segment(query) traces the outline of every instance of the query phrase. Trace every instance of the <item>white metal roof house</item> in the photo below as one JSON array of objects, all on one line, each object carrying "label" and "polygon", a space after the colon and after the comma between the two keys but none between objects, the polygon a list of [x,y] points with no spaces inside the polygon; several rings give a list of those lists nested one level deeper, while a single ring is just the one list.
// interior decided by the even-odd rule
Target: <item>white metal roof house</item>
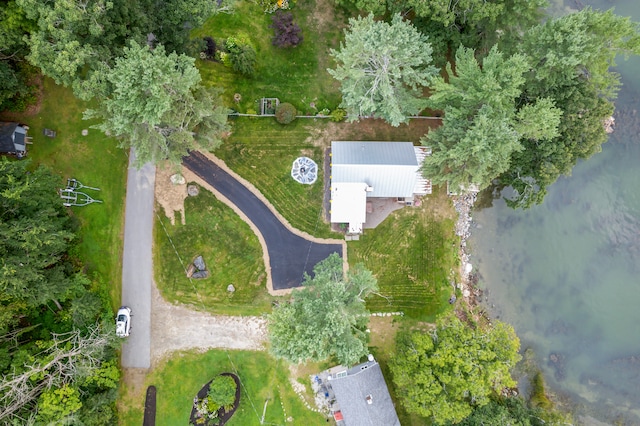
[{"label": "white metal roof house", "polygon": [[371,354],[367,362],[357,365],[349,369],[336,367],[332,368],[329,372],[326,383],[335,401],[332,407],[333,416],[338,426],[401,426],[380,367]]},{"label": "white metal roof house", "polygon": [[331,198],[330,219],[331,223],[347,223],[349,234],[360,234],[366,221],[367,207],[367,199],[376,198],[394,198],[402,202],[412,203],[414,197],[431,193],[431,183],[422,176],[420,169],[425,156],[430,155],[430,148],[415,146],[409,142],[333,141],[331,147]]}]

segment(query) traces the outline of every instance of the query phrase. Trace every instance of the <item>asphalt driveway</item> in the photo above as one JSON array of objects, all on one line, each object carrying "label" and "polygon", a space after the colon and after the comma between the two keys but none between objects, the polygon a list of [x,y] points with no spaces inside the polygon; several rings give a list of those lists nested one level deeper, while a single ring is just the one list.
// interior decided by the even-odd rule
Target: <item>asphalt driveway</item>
[{"label": "asphalt driveway", "polygon": [[300,286],[305,272],[311,276],[314,265],[333,253],[337,253],[342,257],[343,246],[339,244],[320,243],[308,240],[290,231],[259,198],[231,175],[203,155],[197,152],[192,152],[190,156],[184,158],[183,163],[186,167],[204,180],[238,207],[258,229],[265,241],[269,255],[273,289],[278,290],[286,289]]}]

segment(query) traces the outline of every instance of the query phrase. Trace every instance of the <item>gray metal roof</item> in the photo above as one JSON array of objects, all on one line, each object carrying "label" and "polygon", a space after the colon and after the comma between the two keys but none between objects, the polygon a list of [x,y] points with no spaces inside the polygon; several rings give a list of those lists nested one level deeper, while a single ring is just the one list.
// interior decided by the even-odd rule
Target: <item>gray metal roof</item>
[{"label": "gray metal roof", "polygon": [[368,192],[367,197],[412,197],[416,181],[416,176],[419,166],[413,144],[409,142],[360,142],[332,141],[331,176],[332,182],[353,183],[363,182],[372,187],[372,191]]},{"label": "gray metal roof", "polygon": [[355,165],[392,165],[396,166],[401,165],[414,166],[418,165],[412,142],[381,142],[359,141],[332,141],[332,160],[333,164]]},{"label": "gray metal roof", "polygon": [[[346,426],[401,426],[379,365],[376,361],[370,361],[349,369],[345,377],[332,378],[329,382],[339,405]],[[371,405],[366,401],[370,395]]]},{"label": "gray metal roof", "polygon": [[11,153],[16,151],[16,147],[14,139],[14,134],[18,127],[18,123],[12,122],[0,122],[0,152],[7,152]]}]

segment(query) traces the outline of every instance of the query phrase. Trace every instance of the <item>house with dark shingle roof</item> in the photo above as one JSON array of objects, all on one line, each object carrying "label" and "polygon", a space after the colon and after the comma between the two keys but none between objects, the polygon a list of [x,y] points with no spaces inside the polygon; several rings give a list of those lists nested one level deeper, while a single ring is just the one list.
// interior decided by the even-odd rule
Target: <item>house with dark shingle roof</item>
[{"label": "house with dark shingle roof", "polygon": [[325,382],[327,389],[333,400],[331,410],[338,426],[401,426],[380,367],[371,354],[368,361],[348,369],[344,367],[335,367],[328,371],[328,376]]},{"label": "house with dark shingle roof", "polygon": [[27,127],[15,122],[0,122],[0,153],[11,154],[15,155],[19,158],[26,156],[27,152],[26,148],[27,140]]}]

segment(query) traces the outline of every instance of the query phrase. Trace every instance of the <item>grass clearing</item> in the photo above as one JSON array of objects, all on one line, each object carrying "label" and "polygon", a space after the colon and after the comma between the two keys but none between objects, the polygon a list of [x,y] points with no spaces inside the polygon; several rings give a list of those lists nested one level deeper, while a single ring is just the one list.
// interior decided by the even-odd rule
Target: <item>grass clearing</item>
[{"label": "grass clearing", "polygon": [[[76,178],[87,186],[98,187],[101,191],[85,190],[87,194],[104,202],[83,207],[70,207],[70,213],[81,222],[78,234],[80,241],[72,254],[78,257],[95,286],[108,292],[112,307],[116,309],[121,299],[121,274],[122,238],[128,157],[125,151],[117,147],[117,141],[89,127],[96,122],[82,120],[82,112],[91,105],[75,98],[71,90],[55,84],[51,79],[45,78],[43,82],[44,89],[41,108],[37,113],[29,115],[13,114],[6,119],[22,121],[30,126],[29,136],[33,137],[33,144],[28,147],[28,156],[34,163],[48,165],[60,178],[60,187],[64,187],[67,178]],[[43,136],[44,127],[57,131],[57,136],[53,139]],[[82,129],[90,129],[87,136],[81,135]]]},{"label": "grass clearing", "polygon": [[[155,243],[154,258],[156,282],[166,300],[189,304],[200,310],[205,310],[219,314],[240,315],[259,315],[270,310],[271,297],[266,290],[266,276],[261,247],[257,238],[249,226],[230,208],[215,198],[211,192],[200,187],[199,195],[185,199],[186,226],[178,219],[173,226],[165,216],[157,217],[159,222],[155,228]],[[205,279],[188,279],[173,246],[186,264],[190,263],[197,255],[202,255],[211,275]],[[233,294],[226,291],[228,284],[233,284],[236,290]]]},{"label": "grass clearing", "polygon": [[[210,36],[217,40],[242,33],[248,36],[256,50],[257,60],[254,75],[247,78],[221,63],[199,60],[198,65],[205,84],[225,89],[224,98],[227,104],[243,113],[252,109],[259,112],[257,101],[264,97],[277,97],[282,102],[290,102],[304,114],[315,114],[323,108],[335,109],[341,101],[338,83],[327,73],[326,68],[332,65],[327,61],[329,48],[337,47],[346,18],[334,12],[331,4],[328,11],[322,6],[323,14],[331,13],[332,26],[320,27],[316,17],[316,0],[299,2],[291,11],[295,21],[302,28],[304,41],[295,48],[286,49],[278,48],[272,45],[273,33],[271,15],[264,12],[258,4],[253,2],[239,2],[233,14],[218,14],[207,20],[204,25],[192,32],[192,37],[200,37]],[[236,103],[233,99],[234,92],[243,96],[241,101]]]},{"label": "grass clearing", "polygon": [[[239,376],[243,386],[238,410],[227,424],[241,426],[260,425],[265,403],[268,399],[264,424],[285,424],[316,425],[325,423],[325,419],[322,415],[305,408],[301,399],[294,392],[289,380],[289,371],[286,363],[274,359],[264,352],[211,350],[205,353],[185,352],[174,355],[171,359],[159,366],[147,377],[145,386],[155,385],[157,389],[157,401],[156,424],[170,426],[188,424],[193,398],[203,385],[221,372],[234,372]],[[141,425],[143,418],[144,392],[141,401],[136,401],[129,409],[121,414],[120,423],[124,425]]]},{"label": "grass clearing", "polygon": [[[276,209],[294,227],[317,237],[334,238],[338,235],[332,232],[328,223],[323,221],[323,188],[324,170],[323,148],[314,143],[310,123],[298,119],[285,127],[271,119],[262,119],[240,118],[234,121],[233,133],[215,153],[232,169],[257,187]],[[318,180],[313,185],[303,185],[293,180],[291,176],[292,161],[302,155],[312,158],[318,165]],[[325,123],[315,122],[319,127]]]},{"label": "grass clearing", "polygon": [[447,301],[453,290],[449,282],[457,276],[453,268],[456,264],[459,240],[454,231],[456,214],[444,188],[434,188],[434,194],[424,197],[421,207],[404,208],[393,213],[375,229],[367,229],[358,241],[352,241],[348,243],[350,265],[362,263],[377,276],[380,296],[372,295],[367,301],[367,307],[372,311],[392,312],[401,310],[408,317],[416,320],[432,322],[436,315],[447,309],[448,305]]}]

